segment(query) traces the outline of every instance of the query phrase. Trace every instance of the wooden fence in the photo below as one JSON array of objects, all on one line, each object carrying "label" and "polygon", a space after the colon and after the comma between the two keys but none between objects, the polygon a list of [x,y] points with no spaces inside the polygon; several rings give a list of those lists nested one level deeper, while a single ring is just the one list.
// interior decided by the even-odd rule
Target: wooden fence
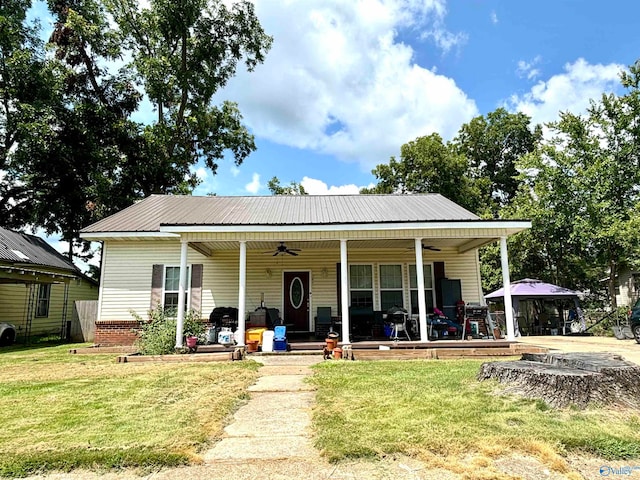
[{"label": "wooden fence", "polygon": [[95,337],[95,323],[97,318],[98,300],[83,300],[81,301],[75,301],[73,306],[71,332],[71,340],[75,342],[93,342]]}]

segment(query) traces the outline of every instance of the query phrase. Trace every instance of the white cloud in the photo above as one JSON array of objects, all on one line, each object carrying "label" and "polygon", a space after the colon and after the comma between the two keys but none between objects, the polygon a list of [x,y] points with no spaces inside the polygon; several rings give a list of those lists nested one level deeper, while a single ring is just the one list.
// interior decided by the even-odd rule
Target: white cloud
[{"label": "white cloud", "polygon": [[234,165],[230,169],[231,174],[234,178],[238,176],[241,172],[240,168]]},{"label": "white cloud", "polygon": [[[365,187],[352,184],[337,186],[329,186],[324,182],[320,180],[311,178],[305,176],[300,183],[309,195],[340,195],[359,194],[361,188]],[[366,187],[371,188],[371,184]]]},{"label": "white cloud", "polygon": [[195,174],[198,179],[202,182],[206,181],[209,175],[209,174],[208,170],[204,167],[201,166],[197,167],[192,166],[191,168],[190,166],[190,171]]},{"label": "white cloud", "polygon": [[499,20],[496,12],[494,11],[492,11],[490,15],[491,21],[494,25],[499,23]]},{"label": "white cloud", "polygon": [[522,60],[518,61],[516,73],[517,73],[519,77],[528,79],[533,80],[540,75],[541,71],[537,68],[535,68],[541,61],[541,56],[537,55],[533,60],[529,62]]},{"label": "white cloud", "polygon": [[477,106],[451,79],[414,63],[414,50],[396,39],[397,32],[404,30],[432,37],[444,47],[447,40],[453,45],[456,40],[446,34],[442,24],[446,11],[443,0],[362,0],[358,1],[326,0],[285,1],[259,0],[256,4],[257,13],[265,30],[274,36],[274,44],[265,61],[254,73],[239,72],[220,95],[238,102],[246,122],[257,136],[276,143],[336,156],[344,160],[359,162],[367,170],[398,152],[400,145],[419,136],[437,132],[447,139],[455,135],[459,126],[478,114]]},{"label": "white cloud", "polygon": [[256,194],[257,194],[260,189],[262,185],[260,183],[260,176],[258,173],[254,173],[252,177],[252,181],[249,183],[245,185],[245,190],[250,193],[255,195]]},{"label": "white cloud", "polygon": [[619,64],[597,65],[590,64],[583,59],[579,59],[575,62],[566,64],[564,68],[564,72],[553,76],[546,81],[540,81],[528,92],[522,95],[514,95],[509,99],[508,106],[511,110],[520,111],[532,117],[533,123],[543,123],[558,120],[558,114],[562,111],[568,111],[578,114],[585,112],[590,99],[598,100],[604,92],[613,92],[619,85],[619,73],[625,67]]}]

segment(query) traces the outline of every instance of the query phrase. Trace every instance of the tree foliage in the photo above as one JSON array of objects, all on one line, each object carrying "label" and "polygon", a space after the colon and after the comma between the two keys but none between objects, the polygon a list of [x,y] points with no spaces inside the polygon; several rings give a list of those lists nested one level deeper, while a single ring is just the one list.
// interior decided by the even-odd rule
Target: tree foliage
[{"label": "tree foliage", "polygon": [[248,1],[233,3],[230,8],[222,0],[158,0],[150,3],[149,7],[139,8],[138,0],[104,0],[118,27],[117,35],[133,59],[130,65],[152,104],[157,116],[156,122],[145,127],[144,135],[153,156],[161,165],[160,172],[174,172],[174,178],[162,179],[150,183],[145,194],[161,192],[181,178],[188,175],[192,187],[197,182],[195,177],[188,169],[201,158],[214,174],[225,150],[231,151],[238,166],[255,149],[254,138],[241,123],[242,118],[236,104],[224,101],[220,106],[212,104],[213,95],[235,74],[239,61],[243,60],[249,71],[264,60],[272,40],[263,30],[254,12],[253,4]]},{"label": "tree foliage", "polygon": [[[244,126],[238,107],[230,102],[213,105],[213,95],[234,75],[240,60],[251,70],[262,61],[272,42],[262,29],[250,2],[243,1],[231,4],[218,0],[153,1],[148,8],[140,8],[136,0],[48,0],[48,7],[56,22],[49,41],[55,56],[47,57],[37,27],[25,24],[29,1],[14,0],[0,4],[0,53],[1,57],[0,170],[0,221],[5,225],[19,227],[27,225],[44,228],[48,234],[59,233],[73,245],[82,226],[128,206],[137,199],[153,193],[188,193],[199,183],[191,167],[201,159],[215,173],[218,161],[229,150],[238,166],[255,147],[253,139]],[[150,101],[157,115],[155,120],[142,124],[131,119],[143,100]]]},{"label": "tree foliage", "polygon": [[297,182],[292,181],[288,186],[282,186],[279,179],[274,176],[268,183],[268,188],[273,195],[308,195],[302,184]]},{"label": "tree foliage", "polygon": [[380,164],[372,172],[378,180],[378,184],[371,188],[362,189],[361,193],[371,194],[376,193],[439,193],[451,200],[471,210],[476,210],[478,206],[478,192],[474,189],[474,185],[468,175],[469,166],[465,157],[457,153],[451,144],[445,144],[439,134],[435,133],[427,136],[420,137],[403,145],[401,149],[400,160],[392,156],[388,164]]},{"label": "tree foliage", "polygon": [[532,219],[534,227],[525,235],[537,239],[528,250],[543,258],[549,267],[565,285],[598,289],[599,280],[608,277],[608,294],[612,308],[616,308],[615,279],[621,267],[629,267],[640,254],[640,99],[638,87],[640,80],[640,64],[636,63],[621,75],[622,83],[627,90],[623,95],[606,94],[598,101],[592,101],[587,113],[582,116],[566,112],[560,115],[560,120],[550,125],[554,133],[553,138],[535,154],[526,157],[522,162],[523,184],[515,204],[515,211]]},{"label": "tree foliage", "polygon": [[[388,164],[380,164],[372,171],[378,180],[376,186],[361,193],[415,193],[438,192],[485,218],[532,219],[531,229],[509,239],[509,247],[512,278],[532,277],[573,288],[599,292],[602,278],[609,278],[608,296],[615,308],[614,280],[621,267],[637,267],[640,247],[640,61],[621,74],[622,86],[626,89],[623,95],[608,94],[593,102],[584,116],[560,112],[558,121],[548,124],[552,136],[543,142],[541,126],[532,126],[529,117],[521,113],[510,113],[502,108],[464,124],[453,141],[445,144],[437,134],[420,137],[402,146],[400,160],[392,157]],[[499,247],[491,245],[480,250],[483,290],[490,291],[502,285]]]},{"label": "tree foliage", "polygon": [[30,157],[28,152],[21,147],[32,141],[37,144],[45,142],[47,138],[40,136],[41,131],[46,131],[52,116],[48,105],[58,98],[58,85],[51,69],[45,59],[43,45],[39,39],[37,25],[27,24],[26,13],[32,3],[27,0],[12,0],[0,2],[0,222],[5,226],[16,228],[22,226],[22,219],[15,218],[10,213],[15,206],[25,203],[27,198],[27,188],[15,179],[20,170],[20,160]]},{"label": "tree foliage", "polygon": [[539,125],[532,127],[530,117],[523,113],[510,113],[501,107],[485,116],[478,116],[462,126],[454,140],[457,152],[465,157],[469,164],[469,174],[480,190],[483,205],[481,213],[497,218],[501,208],[510,204],[517,191],[519,183],[516,163],[522,156],[535,150],[542,137],[542,130]]}]

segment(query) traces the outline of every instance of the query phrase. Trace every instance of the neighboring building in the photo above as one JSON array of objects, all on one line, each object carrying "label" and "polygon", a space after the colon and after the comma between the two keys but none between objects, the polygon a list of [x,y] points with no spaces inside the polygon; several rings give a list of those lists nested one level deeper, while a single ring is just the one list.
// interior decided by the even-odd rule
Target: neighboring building
[{"label": "neighboring building", "polygon": [[640,297],[640,271],[628,268],[622,268],[619,272],[616,278],[616,303],[620,306],[632,306]]},{"label": "neighboring building", "polygon": [[38,237],[5,229],[0,227],[0,322],[7,322],[16,325],[18,342],[32,336],[47,335],[59,335],[66,339],[68,323],[71,319],[73,302],[77,300],[96,300],[98,296],[98,283],[81,273],[76,266],[42,239]]},{"label": "neighboring building", "polygon": [[[332,315],[342,322],[342,341],[346,343],[365,334],[374,311],[385,311],[396,304],[407,309],[426,332],[426,316],[435,306],[446,307],[452,302],[483,303],[477,248],[499,240],[506,260],[506,237],[530,227],[529,221],[483,220],[438,194],[420,195],[284,196],[254,197],[230,197],[152,196],[81,231],[84,239],[103,242],[100,290],[96,336],[96,343],[130,343],[135,322],[130,310],[142,315],[157,304],[177,308],[180,298],[180,271],[187,271],[184,300],[186,308],[195,309],[206,319],[215,307],[234,307],[240,309],[239,328],[244,331],[246,316],[263,303],[277,309],[290,331],[313,332],[317,307],[330,307]],[[452,280],[459,293],[445,291],[451,283],[444,280]],[[345,317],[343,305],[349,305],[353,315]]]}]

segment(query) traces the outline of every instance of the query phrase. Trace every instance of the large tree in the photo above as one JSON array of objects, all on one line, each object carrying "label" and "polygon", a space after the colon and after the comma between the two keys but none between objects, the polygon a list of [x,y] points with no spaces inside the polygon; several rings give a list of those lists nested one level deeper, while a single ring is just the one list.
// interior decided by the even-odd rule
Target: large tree
[{"label": "large tree", "polygon": [[522,113],[509,113],[502,107],[484,116],[478,116],[462,126],[453,142],[458,153],[464,155],[470,166],[469,173],[481,190],[482,200],[482,213],[487,216],[498,217],[501,208],[510,204],[517,191],[519,183],[516,163],[522,156],[535,150],[542,137],[541,126],[532,126],[530,117]]},{"label": "large tree", "polygon": [[600,278],[609,277],[608,290],[611,307],[616,308],[615,280],[620,268],[627,265],[640,254],[640,63],[636,63],[621,75],[622,85],[627,89],[623,95],[606,94],[598,101],[593,101],[585,116],[562,112],[559,121],[550,125],[554,134],[553,139],[536,153],[525,158],[521,165],[525,182],[516,202],[514,214],[523,214],[533,219],[533,228],[527,235],[538,239],[531,246],[538,256],[544,256],[548,274],[553,273],[565,285],[597,289]]},{"label": "large tree", "polygon": [[378,180],[378,184],[371,188],[362,189],[361,193],[439,193],[451,200],[473,211],[479,208],[477,192],[468,175],[468,163],[465,157],[457,153],[451,144],[445,144],[440,136],[435,133],[431,135],[420,137],[401,146],[400,160],[392,156],[388,164],[379,164],[372,172]]},{"label": "large tree", "polygon": [[30,0],[10,0],[0,2],[0,224],[15,228],[22,226],[26,219],[12,215],[13,207],[25,203],[28,195],[26,186],[15,177],[22,171],[18,165],[23,155],[24,146],[32,142],[45,141],[39,134],[46,130],[52,117],[51,106],[58,99],[58,85],[49,64],[45,59],[43,42],[39,39],[37,25],[27,23],[27,11],[31,5]]},{"label": "large tree", "polygon": [[[71,2],[62,0],[51,0],[48,4],[56,22],[49,42],[54,48],[54,58],[44,57],[42,44],[34,42],[34,56],[41,56],[34,73],[30,91],[33,97],[27,106],[18,100],[24,92],[13,92],[13,102],[20,106],[15,130],[19,139],[10,153],[2,188],[14,192],[12,200],[6,204],[3,221],[11,225],[42,227],[47,234],[61,233],[62,239],[69,242],[69,254],[71,258],[79,229],[94,219],[130,204],[137,197],[127,178],[140,150],[140,128],[128,118],[136,109],[140,96],[129,78],[121,72],[110,73],[104,64],[117,60],[121,47],[110,30],[103,7],[96,1]],[[10,72],[16,74],[15,66]]]},{"label": "large tree", "polygon": [[[24,62],[3,62],[3,108],[12,115],[3,122],[3,132],[4,147],[1,168],[6,171],[0,183],[1,192],[13,191],[13,199],[0,204],[0,213],[5,224],[38,226],[50,233],[62,233],[63,239],[70,241],[70,256],[79,228],[132,203],[135,199],[154,193],[189,193],[198,182],[190,168],[201,159],[215,173],[217,160],[229,149],[239,165],[255,147],[252,137],[243,125],[236,105],[226,102],[219,106],[212,105],[213,94],[235,73],[238,62],[244,59],[249,70],[262,60],[272,41],[261,28],[249,2],[238,2],[229,7],[221,1],[153,1],[149,8],[139,9],[136,1],[78,0],[49,0],[48,4],[56,22],[50,40],[55,52],[54,58],[45,58],[35,30],[25,27],[25,13],[29,2],[12,2],[23,9],[13,8],[11,31],[24,32],[2,51],[19,51]],[[132,117],[143,97],[153,104],[158,116],[144,124],[133,122]],[[17,83],[15,88],[5,88],[5,77]],[[19,96],[30,95],[37,97],[29,102]],[[30,67],[37,75],[24,75]]]},{"label": "large tree", "polygon": [[248,70],[252,70],[263,61],[272,41],[262,28],[255,14],[253,4],[248,1],[233,2],[229,8],[223,0],[155,0],[148,7],[140,8],[138,0],[104,0],[118,27],[117,33],[132,58],[130,65],[155,111],[156,120],[145,127],[144,135],[154,161],[162,165],[160,171],[174,173],[174,178],[150,178],[144,194],[163,192],[174,185],[177,179],[188,177],[195,183],[195,177],[188,169],[202,158],[213,174],[226,149],[230,150],[238,166],[255,148],[253,137],[242,123],[242,118],[236,104],[226,101],[219,105],[212,104],[213,97],[235,73],[239,62],[243,60]]}]

